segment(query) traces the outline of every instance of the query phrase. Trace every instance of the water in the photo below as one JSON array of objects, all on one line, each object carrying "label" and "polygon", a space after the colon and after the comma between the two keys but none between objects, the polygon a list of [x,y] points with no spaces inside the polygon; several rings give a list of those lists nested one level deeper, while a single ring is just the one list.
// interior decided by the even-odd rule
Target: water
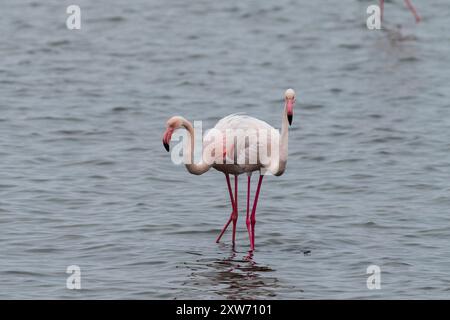
[{"label": "water", "polygon": [[[368,31],[365,26],[367,1],[270,1],[158,1],[78,1],[82,11],[82,30],[70,31],[65,28],[66,7],[74,1],[7,1],[2,4],[0,67],[0,298],[87,299],[275,298],[279,299],[328,298],[450,298],[450,181],[450,97],[448,0],[414,1],[424,21],[418,27],[400,0],[386,3],[386,25],[390,31]],[[290,134],[288,168],[283,176],[264,179],[257,216],[256,237],[257,249],[252,259],[245,259],[249,245],[244,219],[245,192],[240,192],[241,207],[236,252],[230,247],[230,232],[219,245],[213,242],[231,212],[224,176],[213,170],[202,176],[191,176],[183,166],[175,166],[161,144],[165,122],[170,116],[180,114],[191,120],[203,120],[206,129],[229,113],[244,112],[281,127],[282,95],[287,87],[295,88],[299,97]],[[66,290],[67,266],[80,266],[82,290]],[[366,268],[373,264],[381,266],[381,290],[368,290]],[[244,177],[240,177],[240,191],[245,190]]]}]

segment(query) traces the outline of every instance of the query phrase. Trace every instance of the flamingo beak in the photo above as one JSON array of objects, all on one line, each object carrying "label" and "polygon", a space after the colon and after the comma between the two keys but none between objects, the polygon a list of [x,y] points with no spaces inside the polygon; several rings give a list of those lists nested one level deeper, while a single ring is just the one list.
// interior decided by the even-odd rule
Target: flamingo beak
[{"label": "flamingo beak", "polygon": [[287,118],[290,126],[292,124],[293,116],[293,108],[295,100],[293,99],[287,99],[286,102],[287,114]]},{"label": "flamingo beak", "polygon": [[165,148],[168,153],[170,149],[169,145],[173,131],[173,129],[168,127],[164,134],[162,139],[164,147]]}]

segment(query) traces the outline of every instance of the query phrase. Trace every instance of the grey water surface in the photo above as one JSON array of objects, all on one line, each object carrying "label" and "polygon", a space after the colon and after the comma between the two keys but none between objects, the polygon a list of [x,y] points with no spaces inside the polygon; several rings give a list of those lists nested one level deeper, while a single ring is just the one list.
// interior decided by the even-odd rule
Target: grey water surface
[{"label": "grey water surface", "polygon": [[[2,4],[0,51],[0,298],[83,299],[239,299],[450,298],[450,8],[448,0],[413,1],[424,20],[418,26],[402,1],[386,1],[384,30],[366,29],[366,7],[378,1],[296,1],[292,0],[250,1],[168,1],[156,0],[112,1],[4,0]],[[219,119],[231,113],[246,112],[280,128],[284,90],[292,86],[298,94],[290,135],[288,168],[283,176],[264,178],[257,215],[255,253],[248,258],[249,243],[245,223],[245,177],[240,177],[240,210],[236,251],[231,250],[229,231],[218,245],[214,241],[231,211],[224,175],[214,170],[200,176],[190,175],[183,166],[173,164],[161,141],[167,118],[180,114],[190,120],[203,120],[204,128],[211,128]],[[66,29],[66,6],[75,3],[81,7],[81,30]],[[75,264],[81,268],[81,290],[66,289],[67,267]],[[381,268],[381,290],[369,290],[366,284],[370,264]]]}]

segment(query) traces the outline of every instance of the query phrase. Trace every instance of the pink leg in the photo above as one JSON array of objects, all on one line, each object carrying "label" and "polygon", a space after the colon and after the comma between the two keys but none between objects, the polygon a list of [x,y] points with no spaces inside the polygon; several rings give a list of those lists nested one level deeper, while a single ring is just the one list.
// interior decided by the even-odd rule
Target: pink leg
[{"label": "pink leg", "polygon": [[405,3],[409,9],[413,14],[416,20],[416,23],[418,23],[422,20],[421,19],[416,10],[410,1],[411,0],[405,0]]},{"label": "pink leg", "polygon": [[232,216],[233,225],[232,242],[233,247],[235,246],[235,242],[236,226],[237,221],[238,217],[238,177],[239,176],[235,175],[235,189],[234,210]]},{"label": "pink leg", "polygon": [[260,190],[262,182],[264,175],[260,175],[256,192],[251,215],[251,234],[252,238],[251,243],[251,248],[252,252],[254,250],[255,242],[255,229],[256,217],[255,219],[256,213],[256,209],[258,201]]},{"label": "pink leg", "polygon": [[380,6],[381,18],[380,16],[381,20],[382,21],[383,21],[384,11],[384,0],[380,0]]},{"label": "pink leg", "polygon": [[232,206],[232,212],[229,219],[223,228],[216,241],[217,244],[220,240],[222,236],[231,222],[232,220],[233,214],[235,210],[234,199],[232,192],[231,186],[230,179],[228,174],[225,174],[229,193]]},{"label": "pink leg", "polygon": [[247,198],[247,209],[246,224],[248,232],[250,244],[252,246],[251,226],[250,213],[249,209],[250,205],[250,189],[251,177],[252,176],[248,175],[248,179]]}]

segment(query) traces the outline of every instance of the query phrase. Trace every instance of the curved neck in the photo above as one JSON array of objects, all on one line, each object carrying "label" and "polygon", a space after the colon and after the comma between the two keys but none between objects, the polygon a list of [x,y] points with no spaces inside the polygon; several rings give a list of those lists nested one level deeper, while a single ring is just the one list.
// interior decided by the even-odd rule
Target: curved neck
[{"label": "curved neck", "polygon": [[287,114],[287,107],[286,104],[282,115],[282,125],[280,141],[280,162],[284,162],[284,166],[286,164],[288,156],[288,140],[289,124]]},{"label": "curved neck", "polygon": [[277,162],[272,164],[270,170],[274,176],[278,176],[283,174],[285,170],[287,162],[288,154],[288,132],[289,124],[287,116],[287,107],[285,104],[284,110],[282,114],[282,125],[279,142],[279,157]]},{"label": "curved neck", "polygon": [[194,158],[195,136],[195,132],[193,127],[191,123],[184,119],[182,125],[188,132],[188,143],[184,144],[183,152],[185,156],[186,161],[185,165],[187,169],[191,174],[200,175],[204,173],[209,170],[210,166],[202,160],[198,164],[194,163]]}]

